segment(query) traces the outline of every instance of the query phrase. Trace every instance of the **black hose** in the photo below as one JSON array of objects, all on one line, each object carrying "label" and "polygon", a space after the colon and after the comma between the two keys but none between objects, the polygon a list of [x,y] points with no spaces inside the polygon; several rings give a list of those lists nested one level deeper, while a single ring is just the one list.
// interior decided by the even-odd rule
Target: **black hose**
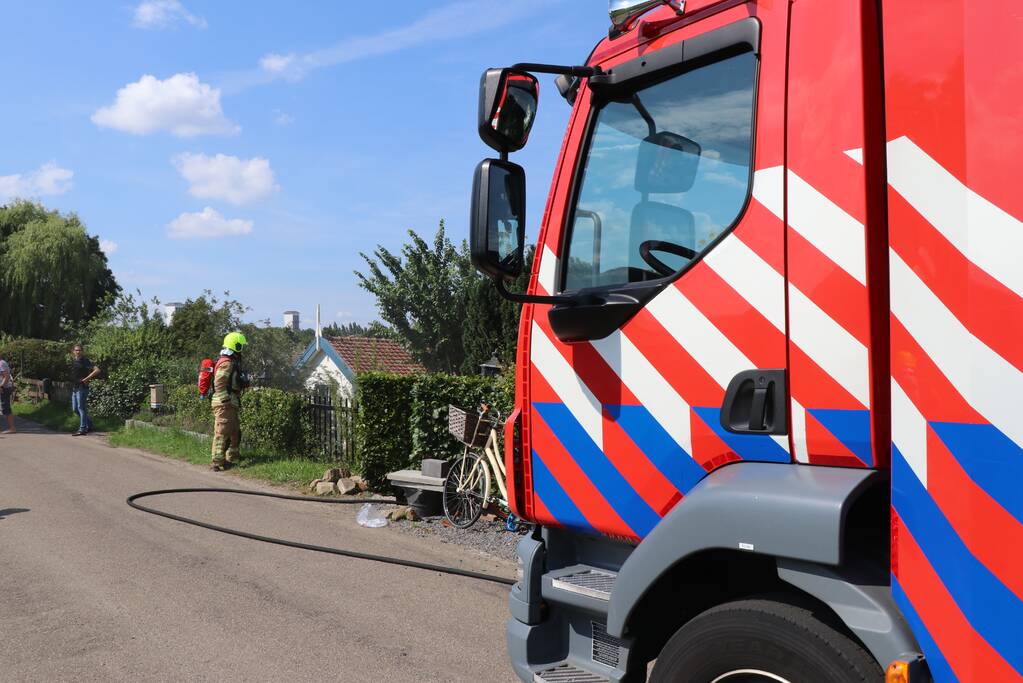
[{"label": "black hose", "polygon": [[512,586],[516,581],[502,576],[465,570],[443,565],[438,565],[391,557],[297,542],[245,532],[204,522],[140,505],[134,501],[147,497],[170,494],[189,493],[227,493],[315,503],[334,504],[393,503],[393,501],[382,499],[326,499],[226,488],[178,488],[141,492],[130,496],[125,500],[129,506],[138,510],[188,524],[227,534],[264,542],[307,550],[326,553],[450,574]]}]

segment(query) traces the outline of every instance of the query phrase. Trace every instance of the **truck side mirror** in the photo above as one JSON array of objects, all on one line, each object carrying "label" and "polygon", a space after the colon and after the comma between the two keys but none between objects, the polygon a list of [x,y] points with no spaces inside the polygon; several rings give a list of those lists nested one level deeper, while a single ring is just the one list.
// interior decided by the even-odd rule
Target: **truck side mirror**
[{"label": "truck side mirror", "polygon": [[536,114],[538,102],[538,83],[536,78],[527,72],[504,68],[493,68],[485,71],[481,78],[478,114],[478,131],[483,142],[495,150],[504,154],[516,151],[525,146]]},{"label": "truck side mirror", "polygon": [[470,219],[470,254],[473,265],[482,273],[495,280],[514,280],[522,272],[525,232],[525,198],[526,190],[524,169],[514,163],[492,159],[484,159],[476,168],[474,177],[472,209]]}]

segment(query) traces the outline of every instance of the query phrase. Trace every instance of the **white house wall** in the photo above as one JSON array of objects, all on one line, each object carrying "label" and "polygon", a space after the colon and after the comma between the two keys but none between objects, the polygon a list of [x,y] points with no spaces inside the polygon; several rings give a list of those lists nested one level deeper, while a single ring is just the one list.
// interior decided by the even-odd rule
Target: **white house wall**
[{"label": "white house wall", "polygon": [[317,385],[326,384],[333,384],[337,386],[341,394],[350,398],[354,395],[354,388],[352,384],[328,356],[319,350],[306,365],[308,372],[304,385],[309,389],[314,389]]}]

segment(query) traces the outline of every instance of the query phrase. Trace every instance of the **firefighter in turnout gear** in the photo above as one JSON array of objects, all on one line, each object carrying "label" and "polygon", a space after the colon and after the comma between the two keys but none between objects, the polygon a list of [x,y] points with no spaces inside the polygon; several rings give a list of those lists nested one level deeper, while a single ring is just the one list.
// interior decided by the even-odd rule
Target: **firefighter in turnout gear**
[{"label": "firefighter in turnout gear", "polygon": [[245,336],[239,332],[230,332],[224,339],[223,348],[214,368],[212,406],[214,417],[214,436],[212,442],[212,459],[211,470],[221,471],[236,463],[239,457],[240,433],[239,413],[241,392],[248,384],[240,366],[242,352],[247,343]]}]

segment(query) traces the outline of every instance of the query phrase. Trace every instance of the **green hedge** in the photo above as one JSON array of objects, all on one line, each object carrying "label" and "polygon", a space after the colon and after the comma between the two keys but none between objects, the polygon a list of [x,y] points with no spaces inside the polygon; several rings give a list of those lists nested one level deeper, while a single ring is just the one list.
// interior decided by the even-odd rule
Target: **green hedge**
[{"label": "green hedge", "polygon": [[168,389],[165,400],[169,410],[173,412],[175,425],[187,430],[203,433],[212,434],[213,421],[210,401],[201,399],[196,385],[182,385]]},{"label": "green hedge", "polygon": [[270,388],[257,388],[243,393],[240,416],[243,446],[257,452],[279,456],[309,456],[314,450],[307,401],[304,396]]},{"label": "green hedge", "polygon": [[[268,388],[257,388],[245,392],[242,397],[242,408],[239,416],[243,438],[242,445],[243,454],[278,457],[292,456],[308,457],[316,451],[308,414],[308,405],[304,396]],[[213,418],[211,401],[199,399],[198,390],[194,385],[182,385],[168,388],[165,401],[167,413],[152,420],[154,423],[213,435]],[[149,403],[144,403],[140,415],[144,418]]]},{"label": "green hedge", "polygon": [[[504,416],[510,412],[513,400],[513,379],[511,373],[495,378],[466,377],[441,374],[401,376],[384,373],[359,374],[356,425],[356,458],[351,468],[363,476],[374,489],[387,488],[386,474],[392,471],[418,467],[424,457],[450,458],[460,453],[462,447],[447,431],[448,405],[453,404],[472,410],[482,401],[495,404]],[[242,400],[241,422],[244,454],[260,456],[293,456],[314,457],[318,449],[314,438],[305,396],[261,387],[244,393]],[[168,388],[166,398],[171,414],[155,418],[156,423],[212,434],[211,403],[199,399],[195,385],[187,384]],[[142,405],[143,414],[148,411],[148,403]]]},{"label": "green hedge", "polygon": [[434,458],[447,459],[462,453],[463,445],[448,432],[449,403],[473,413],[481,402],[497,405],[498,401],[492,379],[475,376],[459,376],[444,374],[418,376],[411,393],[411,405],[410,428],[412,443],[412,466],[418,466],[423,458]]},{"label": "green hedge", "polygon": [[357,432],[358,468],[365,479],[376,489],[387,485],[385,474],[393,470],[419,468],[423,457],[449,458],[459,454],[464,447],[448,433],[448,405],[453,404],[473,411],[481,401],[495,404],[504,416],[512,409],[514,394],[513,372],[494,378],[449,375],[441,373],[412,376],[401,376],[384,373],[366,373],[358,376],[358,403]]},{"label": "green hedge", "polygon": [[55,381],[70,381],[71,358],[70,354],[71,343],[25,338],[8,341],[0,350],[0,357],[8,362],[15,376],[34,379],[51,379]]},{"label": "green hedge", "polygon": [[358,412],[356,429],[357,455],[356,468],[373,488],[384,488],[387,483],[385,476],[388,472],[407,468],[412,465],[412,440],[409,427],[412,413],[411,395],[417,380],[416,376],[400,376],[387,373],[366,373],[358,375]]}]

